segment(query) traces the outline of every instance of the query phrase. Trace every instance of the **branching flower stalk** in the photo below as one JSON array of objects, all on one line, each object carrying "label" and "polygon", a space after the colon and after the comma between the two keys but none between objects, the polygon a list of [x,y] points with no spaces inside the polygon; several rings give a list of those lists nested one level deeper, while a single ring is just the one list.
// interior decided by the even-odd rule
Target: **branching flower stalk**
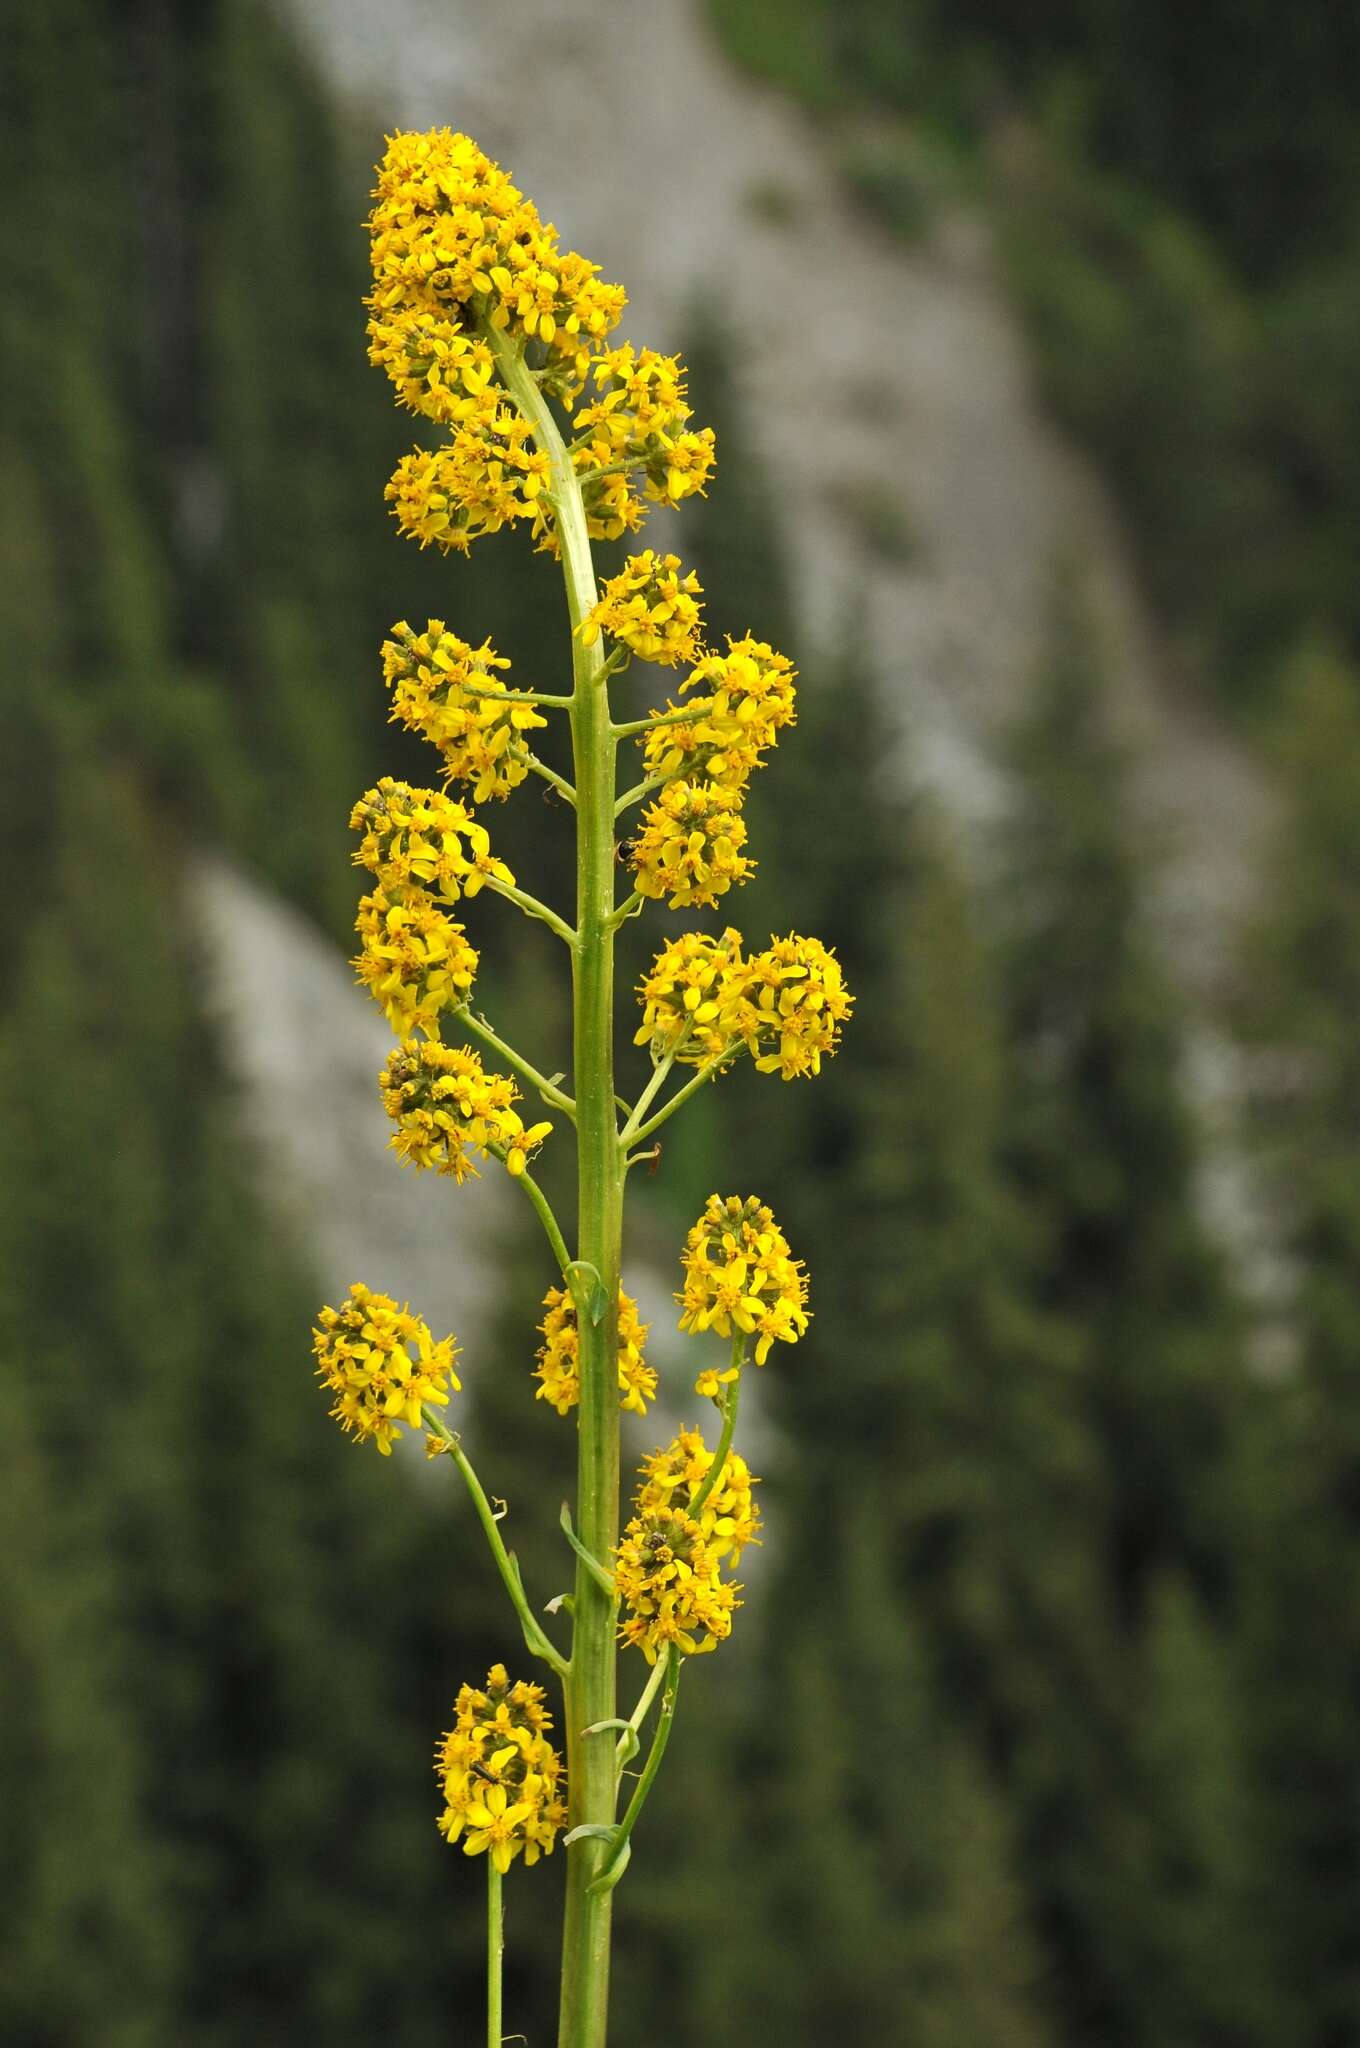
[{"label": "branching flower stalk", "polygon": [[[663,943],[638,986],[650,1076],[631,1105],[615,1092],[615,949],[625,925],[650,902],[709,908],[752,871],[741,807],[749,781],[794,715],[794,668],[749,634],[716,652],[704,639],[702,590],[675,555],[644,549],[598,588],[590,543],[637,532],[648,509],[701,495],[714,459],[712,432],[692,429],[679,359],[612,341],[625,295],[573,252],[472,140],[445,130],[390,139],[371,213],[370,353],[406,405],[446,435],[403,458],[386,492],[401,532],[447,554],[519,522],[562,565],[572,688],[516,688],[507,658],[430,618],[422,632],[399,621],[381,651],[392,717],[438,750],[442,787],[421,789],[383,776],[354,806],[355,862],[367,871],[356,970],[398,1037],[379,1082],[401,1164],[461,1181],[492,1160],[526,1192],[557,1269],[544,1297],[536,1393],[577,1428],[576,1496],[560,1518],[575,1584],[546,1610],[531,1596],[451,1413],[457,1345],[362,1282],[316,1323],[316,1366],[342,1428],[386,1456],[407,1427],[460,1473],[526,1645],[561,1685],[563,1756],[542,1688],[494,1666],[481,1689],[465,1682],[436,1753],[442,1834],[488,1865],[488,2041],[501,2041],[502,1880],[566,1844],[559,2048],[604,2048],[612,1907],[673,1728],[684,1661],[727,1639],[740,1590],[730,1573],[760,1528],[752,1475],[733,1443],[743,1372],[807,1330],[807,1280],[768,1207],[754,1197],[712,1195],[683,1248],[680,1328],[706,1346],[694,1393],[717,1407],[716,1447],[689,1425],[643,1461],[627,1524],[620,1529],[620,1412],[645,1415],[657,1385],[634,1302],[621,1285],[621,1237],[626,1177],[669,1118],[743,1056],[787,1081],[816,1074],[852,1007],[834,956],[817,941],[790,935],[749,954],[738,930],[682,932]],[[472,1003],[479,956],[451,912],[484,888],[543,925],[569,949],[572,978],[571,1092],[541,1072]],[[497,855],[478,807],[505,800],[532,774],[557,791],[576,833],[573,917],[525,889]],[[573,1230],[564,1230],[529,1168],[557,1123],[575,1127],[578,1196]],[[671,702],[647,715],[611,701],[633,659],[686,671]],[[540,758],[529,741],[558,717],[569,727],[572,780]],[[632,1709],[619,1713],[619,1657],[638,1675]],[[526,1122],[518,1080],[554,1117]],[[621,1815],[621,1774],[647,1748]],[[621,746],[639,760],[619,792]],[[621,850],[618,820],[640,812]],[[617,881],[622,849],[633,885]]]}]

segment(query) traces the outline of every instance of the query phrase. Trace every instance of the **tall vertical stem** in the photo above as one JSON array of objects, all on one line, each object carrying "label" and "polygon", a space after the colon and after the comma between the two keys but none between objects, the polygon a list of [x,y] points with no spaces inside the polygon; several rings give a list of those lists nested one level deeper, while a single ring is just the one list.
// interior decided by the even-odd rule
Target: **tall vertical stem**
[{"label": "tall vertical stem", "polygon": [[502,1978],[503,1937],[503,1908],[502,1877],[489,1850],[486,1857],[488,1877],[487,1954],[487,2048],[501,2048],[503,2037]]},{"label": "tall vertical stem", "polygon": [[[619,1412],[616,1356],[623,1179],[613,1081],[613,965],[615,742],[609,713],[603,644],[584,647],[576,630],[597,595],[581,490],[556,424],[517,347],[492,330],[488,335],[506,385],[550,460],[553,501],[573,637],[574,692],[571,705],[577,833],[577,934],[574,952],[574,1078],[578,1155],[578,1260],[597,1269],[606,1306],[598,1325],[580,1313],[577,1533],[594,1557],[607,1563],[617,1547],[619,1507]],[[577,1561],[572,1663],[565,1685],[570,1828],[613,1823],[616,1795],[613,1737],[584,1735],[586,1727],[615,1718],[615,1605],[584,1564]],[[559,2048],[605,2048],[612,1896],[588,1891],[608,1852],[603,1839],[587,1836],[568,1848]]]}]

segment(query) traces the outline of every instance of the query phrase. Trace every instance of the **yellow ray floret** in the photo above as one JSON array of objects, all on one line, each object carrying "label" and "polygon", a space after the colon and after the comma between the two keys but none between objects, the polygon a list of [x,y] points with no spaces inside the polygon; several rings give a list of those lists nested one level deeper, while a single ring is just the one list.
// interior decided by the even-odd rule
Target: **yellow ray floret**
[{"label": "yellow ray floret", "polygon": [[382,1454],[387,1456],[404,1423],[419,1429],[424,1405],[447,1406],[450,1388],[461,1389],[453,1366],[458,1350],[451,1336],[436,1343],[426,1323],[390,1298],[355,1282],[341,1308],[322,1307],[313,1333],[318,1377],[337,1398],[329,1414],[359,1442],[374,1441]]}]

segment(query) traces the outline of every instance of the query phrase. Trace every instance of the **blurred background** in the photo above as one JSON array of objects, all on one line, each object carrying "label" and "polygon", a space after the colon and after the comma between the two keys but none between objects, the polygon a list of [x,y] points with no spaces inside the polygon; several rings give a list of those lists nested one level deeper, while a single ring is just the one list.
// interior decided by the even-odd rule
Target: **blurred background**
[{"label": "blurred background", "polygon": [[[8,0],[0,16],[3,848],[12,933],[0,956],[0,1419],[0,2038],[18,2048],[423,2044],[478,2037],[482,1886],[437,1837],[429,1757],[459,1684],[518,1651],[469,1510],[442,1467],[361,1456],[337,1434],[310,1377],[309,1321],[355,1277],[404,1298],[466,1346],[465,1431],[540,1598],[567,1583],[555,1508],[570,1484],[571,1430],[529,1397],[544,1253],[503,1178],[459,1191],[398,1173],[372,1084],[388,1035],[351,986],[349,804],[382,771],[428,779],[430,760],[386,726],[376,649],[393,620],[440,615],[553,689],[564,657],[556,572],[505,537],[450,565],[397,540],[381,490],[412,429],[364,358],[365,196],[385,130],[445,123],[470,130],[630,297],[629,337],[685,353],[720,455],[709,503],[647,535],[700,569],[713,630],[770,637],[804,672],[801,715],[750,797],[758,877],[722,908],[757,942],[792,925],[836,944],[860,1003],[841,1058],[806,1088],[740,1071],[675,1125],[634,1209],[627,1264],[671,1398],[628,1432],[631,1457],[696,1413],[669,1297],[682,1233],[712,1187],[765,1197],[812,1272],[812,1332],[759,1376],[748,1437],[769,1521],[733,1642],[689,1672],[677,1736],[620,1899],[616,2038],[973,2048],[1347,2048],[1360,2040],[1360,852],[1360,14],[1342,5],[1043,0],[515,0]],[[489,1011],[549,1072],[569,1062],[552,940],[476,904]],[[510,1883],[508,2024],[551,2038],[560,1858]],[[568,845],[562,813],[527,789],[493,818],[498,851],[551,894]],[[676,921],[656,913],[625,930],[625,985]]]}]

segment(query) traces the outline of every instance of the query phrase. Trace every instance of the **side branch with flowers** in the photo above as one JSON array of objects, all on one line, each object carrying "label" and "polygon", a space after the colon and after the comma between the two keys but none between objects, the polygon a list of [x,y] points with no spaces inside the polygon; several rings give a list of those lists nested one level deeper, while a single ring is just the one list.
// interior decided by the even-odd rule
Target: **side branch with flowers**
[{"label": "side branch with flowers", "polygon": [[[501,2042],[502,1881],[513,1865],[567,1847],[559,2048],[604,2048],[612,1903],[674,1721],[682,1664],[728,1637],[740,1589],[731,1574],[760,1527],[752,1474],[733,1444],[743,1372],[807,1329],[807,1280],[768,1207],[754,1197],[712,1195],[683,1249],[680,1329],[706,1342],[694,1392],[717,1408],[716,1446],[690,1425],[643,1461],[627,1524],[620,1530],[620,1412],[644,1415],[657,1387],[635,1301],[621,1286],[621,1232],[627,1174],[671,1115],[742,1057],[788,1081],[817,1074],[852,1006],[834,956],[816,940],[791,935],[749,952],[739,931],[679,933],[664,942],[638,986],[650,1075],[631,1107],[615,1094],[614,946],[623,923],[648,903],[709,908],[753,871],[741,807],[750,780],[795,714],[794,668],[749,634],[716,652],[704,642],[700,585],[674,555],[644,549],[598,589],[590,541],[638,532],[648,509],[701,494],[714,460],[712,432],[692,429],[679,359],[611,340],[626,303],[468,138],[446,130],[391,138],[374,195],[369,349],[406,406],[445,431],[442,442],[403,457],[386,493],[403,534],[447,553],[518,522],[563,566],[571,688],[519,689],[489,642],[475,648],[438,620],[394,626],[381,654],[393,720],[428,740],[441,757],[439,789],[381,778],[354,805],[355,862],[366,871],[356,969],[398,1038],[379,1080],[399,1162],[461,1182],[494,1160],[523,1188],[542,1224],[556,1272],[544,1296],[535,1394],[577,1425],[577,1497],[562,1521],[575,1579],[554,1623],[531,1598],[451,1415],[457,1348],[396,1302],[360,1283],[317,1320],[317,1368],[343,1429],[386,1456],[407,1426],[460,1472],[525,1642],[562,1686],[562,1756],[543,1689],[494,1666],[482,1688],[464,1684],[436,1756],[443,1836],[487,1860],[487,2041]],[[573,999],[572,1094],[540,1073],[472,1004],[479,956],[451,912],[484,888],[544,925],[569,949]],[[519,885],[473,807],[502,801],[532,776],[555,788],[575,826],[576,894],[570,917]],[[530,1170],[541,1146],[562,1124],[575,1127],[578,1201],[570,1230],[560,1224]],[[665,708],[616,720],[610,692],[634,658],[686,671]],[[573,779],[538,758],[533,741],[555,715],[568,721]],[[638,1695],[625,1715],[616,1699],[619,1661],[641,1652]],[[526,1122],[521,1087],[553,1114]],[[647,1750],[620,1812],[623,1773]],[[638,756],[620,794],[619,748]],[[620,897],[620,851],[633,881]]]}]

